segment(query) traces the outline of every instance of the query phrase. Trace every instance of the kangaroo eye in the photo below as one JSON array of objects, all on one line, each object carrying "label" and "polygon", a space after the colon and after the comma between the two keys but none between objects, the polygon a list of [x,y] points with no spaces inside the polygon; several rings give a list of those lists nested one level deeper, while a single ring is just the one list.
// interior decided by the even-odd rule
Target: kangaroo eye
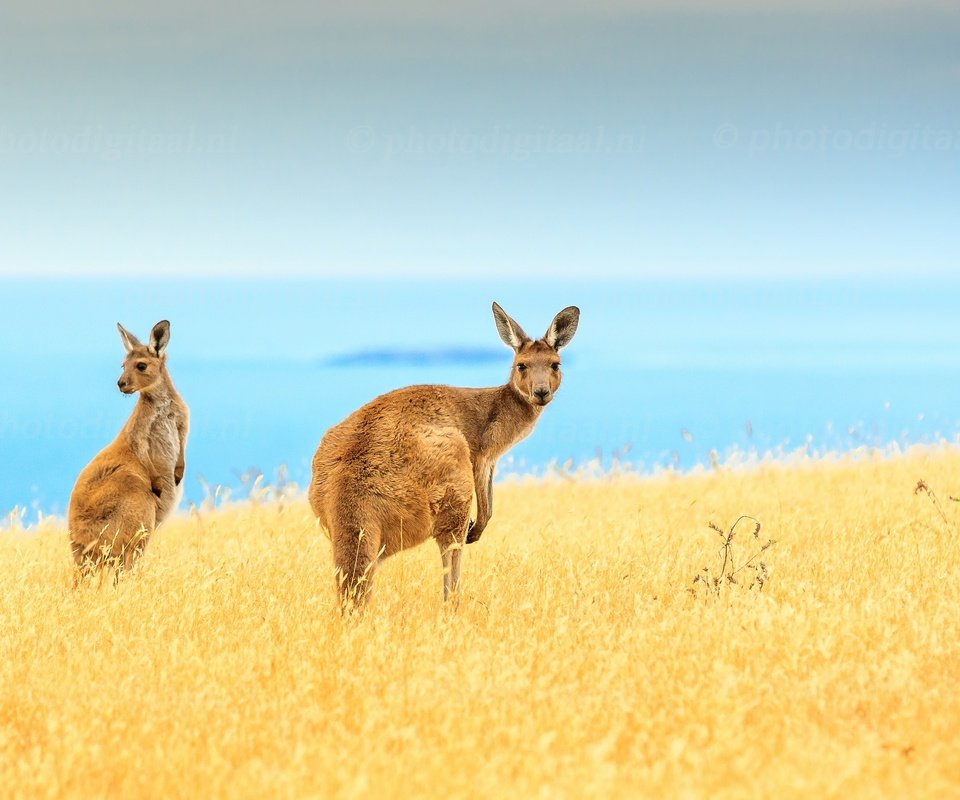
[{"label": "kangaroo eye", "polygon": [[518,371],[522,373],[526,371],[527,367],[526,364],[522,363],[518,363],[517,366]]},{"label": "kangaroo eye", "polygon": [[553,363],[551,366],[552,370],[555,372],[559,371],[560,365],[559,363]]},{"label": "kangaroo eye", "polygon": [[148,365],[144,362],[138,362],[136,366],[136,367],[138,371],[142,372],[146,371]]}]

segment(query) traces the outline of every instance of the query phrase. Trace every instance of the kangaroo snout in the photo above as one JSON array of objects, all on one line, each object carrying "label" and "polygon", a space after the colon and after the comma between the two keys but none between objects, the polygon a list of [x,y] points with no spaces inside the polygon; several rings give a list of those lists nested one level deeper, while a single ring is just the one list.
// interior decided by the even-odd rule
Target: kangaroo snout
[{"label": "kangaroo snout", "polygon": [[539,404],[544,405],[551,399],[551,393],[549,389],[540,387],[534,390],[533,394]]},{"label": "kangaroo snout", "polygon": [[118,387],[120,391],[126,394],[128,392],[129,382],[124,378],[120,378],[117,382]]}]

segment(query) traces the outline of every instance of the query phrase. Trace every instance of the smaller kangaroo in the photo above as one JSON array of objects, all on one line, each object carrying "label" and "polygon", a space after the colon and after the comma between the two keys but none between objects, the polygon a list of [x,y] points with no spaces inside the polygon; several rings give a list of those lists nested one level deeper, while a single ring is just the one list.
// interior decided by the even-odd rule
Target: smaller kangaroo
[{"label": "smaller kangaroo", "polygon": [[176,390],[167,370],[165,350],[170,339],[170,323],[164,319],[153,327],[148,344],[144,345],[121,325],[117,325],[126,354],[117,386],[123,394],[141,393],[135,407],[116,439],[98,454],[80,473],[70,498],[68,520],[73,557],[83,572],[91,572],[109,563],[118,571],[128,571],[144,550],[153,531],[178,505],[182,491],[188,423],[188,408]]},{"label": "smaller kangaroo", "polygon": [[[364,606],[373,572],[379,560],[434,537],[440,549],[444,570],[444,597],[459,593],[462,546],[479,539],[492,514],[492,479],[498,457],[531,432],[544,407],[551,401],[561,382],[559,350],[573,339],[579,320],[579,309],[571,306],[558,313],[542,338],[533,340],[494,302],[493,313],[500,336],[516,353],[509,380],[503,387],[473,389],[434,385],[407,387],[378,397],[326,432],[314,456],[309,498],[313,511],[331,536],[342,606]],[[469,519],[473,496],[477,501],[477,520]]]}]

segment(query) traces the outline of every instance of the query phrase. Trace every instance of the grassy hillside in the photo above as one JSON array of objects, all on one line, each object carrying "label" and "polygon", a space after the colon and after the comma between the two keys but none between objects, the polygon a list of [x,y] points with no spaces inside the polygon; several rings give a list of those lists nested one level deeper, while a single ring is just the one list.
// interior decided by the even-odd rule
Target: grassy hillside
[{"label": "grassy hillside", "polygon": [[[0,787],[21,797],[72,796],[178,797],[424,796],[529,797],[953,795],[960,791],[960,507],[947,497],[960,491],[960,454],[944,448],[886,460],[823,462],[686,476],[510,483],[496,488],[496,514],[481,543],[468,547],[464,562],[465,597],[458,611],[442,605],[439,551],[429,543],[389,561],[377,572],[374,603],[362,620],[342,620],[336,612],[329,544],[303,502],[247,504],[181,515],[158,532],[139,568],[118,584],[73,586],[65,530],[50,521],[36,531],[0,530]],[[712,579],[738,568],[772,538],[774,543],[730,581]],[[743,513],[761,521],[740,521],[723,562],[723,535]],[[920,478],[936,493],[914,492]]]}]

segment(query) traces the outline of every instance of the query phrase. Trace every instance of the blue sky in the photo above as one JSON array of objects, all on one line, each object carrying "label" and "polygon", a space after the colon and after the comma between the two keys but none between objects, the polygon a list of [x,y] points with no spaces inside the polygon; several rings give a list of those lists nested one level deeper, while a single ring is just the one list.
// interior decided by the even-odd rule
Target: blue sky
[{"label": "blue sky", "polygon": [[143,3],[14,2],[0,9],[0,276],[115,275],[291,276],[676,277],[943,277],[955,274],[960,228],[960,13],[949,3],[854,2],[838,13],[828,3],[572,2],[362,4],[345,9],[288,0],[270,5],[172,2],[159,9]]}]

